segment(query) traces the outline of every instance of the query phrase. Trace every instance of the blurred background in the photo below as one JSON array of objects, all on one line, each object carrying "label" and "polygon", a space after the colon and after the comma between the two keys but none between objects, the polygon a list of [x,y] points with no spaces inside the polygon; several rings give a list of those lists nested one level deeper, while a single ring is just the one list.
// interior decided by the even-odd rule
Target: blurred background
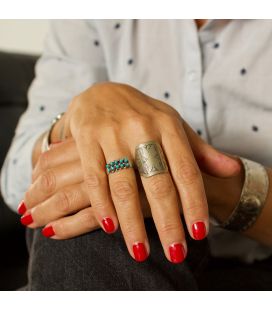
[{"label": "blurred background", "polygon": [[[26,108],[27,104],[27,90],[34,76],[34,68],[36,61],[42,50],[44,40],[49,24],[49,20],[0,20],[0,168],[1,168],[12,139],[16,125],[20,116]],[[0,246],[1,250],[0,259],[0,290],[16,290],[26,285],[27,279],[27,261],[28,257],[25,240],[25,228],[21,225],[19,216],[8,208],[0,195]]]},{"label": "blurred background", "polygon": [[0,50],[21,53],[39,54],[42,50],[44,38],[46,34],[48,28],[49,22],[48,20],[0,20]]}]

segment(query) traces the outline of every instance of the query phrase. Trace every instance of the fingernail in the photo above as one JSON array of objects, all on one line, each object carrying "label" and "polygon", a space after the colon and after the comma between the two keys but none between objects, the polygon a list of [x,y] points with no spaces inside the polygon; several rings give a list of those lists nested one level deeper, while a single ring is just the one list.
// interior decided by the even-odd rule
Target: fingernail
[{"label": "fingernail", "polygon": [[192,225],[192,231],[194,238],[194,239],[199,240],[201,240],[205,238],[206,236],[206,228],[205,223],[200,221],[201,222],[197,222]]},{"label": "fingernail", "polygon": [[48,226],[42,229],[42,233],[45,237],[49,238],[55,235],[55,233],[52,226]]},{"label": "fingernail", "polygon": [[133,251],[135,260],[139,262],[144,262],[142,261],[146,260],[147,256],[147,252],[144,244],[142,243],[135,243],[133,246]]},{"label": "fingernail", "polygon": [[26,211],[26,207],[24,201],[21,201],[17,209],[17,212],[21,215],[23,215]]},{"label": "fingernail", "polygon": [[184,246],[182,244],[176,243],[177,244],[172,244],[169,248],[170,258],[173,264],[174,263],[180,263],[184,261],[186,254]]},{"label": "fingernail", "polygon": [[33,221],[32,215],[30,214],[28,214],[21,217],[21,223],[26,226],[31,224]]},{"label": "fingernail", "polygon": [[113,233],[115,231],[115,227],[113,222],[111,218],[107,217],[103,219],[102,222],[104,229],[107,233]]}]

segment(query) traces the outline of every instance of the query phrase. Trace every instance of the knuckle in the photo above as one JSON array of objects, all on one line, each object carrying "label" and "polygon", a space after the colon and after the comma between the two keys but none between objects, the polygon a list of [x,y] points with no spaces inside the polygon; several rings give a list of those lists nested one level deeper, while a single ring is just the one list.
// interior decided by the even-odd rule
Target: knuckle
[{"label": "knuckle", "polygon": [[149,186],[149,190],[150,194],[153,199],[162,199],[168,197],[171,192],[173,191],[173,187],[172,184],[169,179],[162,176],[154,176],[150,179]]},{"label": "knuckle", "polygon": [[143,130],[147,132],[150,127],[150,119],[148,120],[146,116],[141,115],[136,112],[132,111],[130,111],[125,120],[126,123],[128,127],[132,132],[136,132],[140,130],[143,131]]},{"label": "knuckle", "polygon": [[171,107],[168,107],[167,111],[159,111],[157,114],[157,119],[160,124],[165,124],[165,127],[172,127],[173,124],[176,124],[177,120],[177,118],[176,114],[179,112],[173,111]]},{"label": "knuckle", "polygon": [[124,234],[125,238],[132,239],[139,239],[135,236],[139,235],[139,228],[134,218],[127,218],[125,222],[123,223],[122,224],[122,230]]},{"label": "knuckle", "polygon": [[96,174],[95,173],[91,174],[89,172],[89,174],[85,176],[84,180],[88,190],[90,191],[94,191],[98,189],[101,185],[102,182],[101,181],[100,177]]},{"label": "knuckle", "polygon": [[42,171],[46,171],[48,169],[49,165],[49,163],[48,152],[43,152],[45,153],[41,153],[35,167],[32,172],[32,182],[34,182]]},{"label": "knuckle", "polygon": [[54,173],[53,170],[48,170],[42,174],[40,180],[40,184],[41,190],[47,194],[53,193],[52,192],[55,190],[56,186],[56,178]]},{"label": "knuckle", "polygon": [[172,222],[168,221],[165,221],[160,224],[160,229],[161,233],[166,234],[175,233],[176,235],[177,229],[178,231],[180,227],[177,224],[177,223],[170,221]]},{"label": "knuckle", "polygon": [[185,207],[186,216],[193,217],[201,218],[207,216],[208,209],[206,205],[202,200],[202,202],[193,200],[187,203]]},{"label": "knuckle", "polygon": [[81,220],[81,224],[83,227],[87,227],[91,230],[97,227],[97,222],[93,212],[92,208],[86,208],[82,213]]},{"label": "knuckle", "polygon": [[69,234],[67,229],[67,225],[61,221],[59,221],[54,224],[54,230],[59,239],[65,239],[69,237]]},{"label": "knuckle", "polygon": [[176,181],[178,184],[185,185],[190,185],[194,183],[199,179],[200,175],[199,170],[191,161],[187,160],[183,160],[183,161],[179,163],[175,170],[176,172]]},{"label": "knuckle", "polygon": [[119,180],[111,183],[111,188],[113,196],[117,201],[122,202],[126,202],[130,200],[135,194],[135,190],[132,184],[129,180]]},{"label": "knuckle", "polygon": [[99,200],[100,201],[96,200],[98,201],[92,201],[91,204],[94,211],[95,212],[100,212],[104,209],[106,208],[105,202],[104,204],[103,202]]},{"label": "knuckle", "polygon": [[70,213],[71,209],[71,201],[70,194],[67,193],[69,192],[64,191],[57,193],[57,205],[59,209],[62,214],[66,214]]}]

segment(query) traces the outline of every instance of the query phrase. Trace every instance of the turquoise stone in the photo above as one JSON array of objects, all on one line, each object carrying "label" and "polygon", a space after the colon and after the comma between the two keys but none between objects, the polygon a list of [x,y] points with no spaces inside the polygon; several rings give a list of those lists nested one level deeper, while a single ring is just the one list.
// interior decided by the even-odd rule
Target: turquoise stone
[{"label": "turquoise stone", "polygon": [[130,167],[130,164],[128,163],[126,163],[126,167]]},{"label": "turquoise stone", "polygon": [[128,163],[128,159],[126,157],[124,160],[125,163]]}]

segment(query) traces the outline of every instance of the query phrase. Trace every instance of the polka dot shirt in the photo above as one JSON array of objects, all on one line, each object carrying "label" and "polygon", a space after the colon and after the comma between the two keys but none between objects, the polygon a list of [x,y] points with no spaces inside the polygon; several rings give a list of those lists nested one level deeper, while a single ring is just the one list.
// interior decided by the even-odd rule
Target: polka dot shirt
[{"label": "polka dot shirt", "polygon": [[[229,153],[246,157],[272,167],[272,143],[270,143],[272,128],[272,44],[270,44],[272,32],[272,20],[209,20],[207,24],[198,31],[193,20],[99,20],[95,21],[71,20],[54,20],[47,38],[44,52],[36,67],[36,76],[29,93],[29,107],[22,117],[16,131],[16,135],[6,159],[2,172],[1,187],[4,198],[14,210],[31,182],[31,151],[36,140],[49,126],[51,121],[57,114],[66,110],[72,98],[94,83],[102,81],[112,81],[129,84],[149,95],[165,102],[175,108],[201,138],[221,150]],[[267,249],[236,234],[235,238],[226,232],[212,228],[210,236],[213,254],[220,256],[239,256],[248,261],[265,257]]]}]

